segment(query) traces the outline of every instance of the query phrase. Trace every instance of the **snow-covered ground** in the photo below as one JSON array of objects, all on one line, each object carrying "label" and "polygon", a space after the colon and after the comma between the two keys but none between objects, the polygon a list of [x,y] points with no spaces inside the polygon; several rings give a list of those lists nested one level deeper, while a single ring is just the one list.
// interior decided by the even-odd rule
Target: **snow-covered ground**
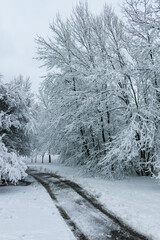
[{"label": "snow-covered ground", "polygon": [[0,240],[64,240],[75,240],[73,234],[66,224],[63,219],[60,215],[49,195],[43,187],[32,179],[34,183],[28,186],[10,186],[0,187]]},{"label": "snow-covered ground", "polygon": [[100,177],[95,177],[87,175],[81,168],[76,168],[64,166],[58,163],[57,157],[53,161],[50,165],[46,163],[42,165],[39,163],[35,165],[33,164],[36,168],[50,170],[60,175],[72,180],[76,182],[82,186],[88,191],[98,197],[100,202],[104,204],[104,206],[136,230],[154,240],[160,240],[160,184],[155,180],[148,177],[132,177],[122,180],[107,180]]}]

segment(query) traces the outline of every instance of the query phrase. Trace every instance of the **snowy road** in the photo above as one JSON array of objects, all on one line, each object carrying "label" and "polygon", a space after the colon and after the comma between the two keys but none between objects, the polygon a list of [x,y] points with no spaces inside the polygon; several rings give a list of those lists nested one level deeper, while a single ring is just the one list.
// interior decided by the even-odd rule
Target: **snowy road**
[{"label": "snowy road", "polygon": [[31,177],[27,177],[27,181],[31,183],[30,185],[21,184],[16,186],[12,185],[0,187],[0,240],[75,240],[73,233],[68,227],[59,213],[52,200],[47,192],[44,187]]},{"label": "snowy road", "polygon": [[77,238],[83,240],[108,240],[106,239],[115,240],[143,240],[148,239],[134,231],[113,216],[104,209],[93,196],[90,195],[77,184],[71,181],[64,179],[57,175],[49,173],[42,173],[31,169],[27,172],[34,177],[46,188],[50,195],[53,200],[54,200],[59,211]]}]

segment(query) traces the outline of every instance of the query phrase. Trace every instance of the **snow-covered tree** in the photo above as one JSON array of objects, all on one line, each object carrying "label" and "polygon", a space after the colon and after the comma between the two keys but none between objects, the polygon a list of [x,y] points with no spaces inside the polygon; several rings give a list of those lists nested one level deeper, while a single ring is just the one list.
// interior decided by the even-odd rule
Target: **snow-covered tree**
[{"label": "snow-covered tree", "polygon": [[29,79],[24,80],[22,76],[20,76],[9,83],[0,82],[0,142],[1,146],[0,155],[1,160],[0,167],[0,172],[1,178],[15,182],[25,176],[25,166],[22,162],[23,156],[30,156],[32,149],[32,138],[33,140],[32,123],[33,118],[32,111],[32,95],[30,92],[30,84]]},{"label": "snow-covered tree", "polygon": [[44,160],[44,156],[46,153],[49,157],[49,162],[51,162],[51,151],[53,152],[54,146],[53,148],[52,143],[53,145],[51,136],[53,132],[53,130],[51,124],[51,120],[52,116],[51,111],[52,113],[50,106],[50,102],[48,98],[49,97],[48,94],[44,94],[44,93],[41,88],[40,92],[39,90],[38,101],[35,106],[36,109],[35,110],[36,115],[35,117],[36,123],[35,128],[36,128],[34,141],[35,141],[34,147],[34,151],[33,156],[35,158],[35,162],[37,161],[37,157],[41,155],[42,159],[42,164]]},{"label": "snow-covered tree", "polygon": [[22,155],[30,155],[31,145],[30,137],[31,117],[31,106],[32,96],[30,92],[30,86],[29,79],[23,80],[22,76],[18,77],[11,82],[7,84],[1,84],[0,89],[0,97],[1,119],[1,124],[0,135],[3,136],[2,140],[5,145],[9,151],[15,151]]},{"label": "snow-covered tree", "polygon": [[159,37],[160,29],[157,28],[157,24],[160,20],[158,16],[160,13],[160,9],[158,9],[157,1],[144,0],[140,1],[127,1],[124,6],[124,12],[128,21],[127,24],[127,29],[128,33],[132,39],[130,46],[130,55],[132,58],[133,65],[132,70],[132,74],[135,80],[134,84],[136,88],[136,92],[138,103],[138,107],[136,113],[136,121],[139,125],[139,128],[136,132],[136,137],[141,147],[140,150],[140,156],[141,160],[142,170],[143,171],[150,174],[157,171],[156,169],[159,163],[159,149],[160,137],[159,133],[160,123],[160,73],[159,69],[160,55]]},{"label": "snow-covered tree", "polygon": [[[101,172],[107,175],[120,177],[133,172],[142,175],[150,175],[158,172],[159,160],[159,104],[160,100],[159,85],[159,29],[158,25],[159,21],[159,0],[154,4],[146,0],[127,0],[123,7],[124,12],[128,20],[125,25],[115,14],[111,8],[105,5],[101,14],[95,16],[89,11],[87,3],[80,3],[74,8],[70,18],[63,22],[58,14],[57,18],[50,26],[52,37],[46,40],[40,36],[37,40],[39,60],[43,61],[43,65],[46,66],[48,73],[44,81],[42,90],[44,99],[47,99],[50,111],[46,129],[50,130],[45,136],[46,140],[51,146],[52,151],[60,153],[62,161],[68,164],[75,164],[86,165],[86,168]],[[46,111],[44,106],[44,114],[48,114]],[[46,105],[42,102],[42,106]]]}]

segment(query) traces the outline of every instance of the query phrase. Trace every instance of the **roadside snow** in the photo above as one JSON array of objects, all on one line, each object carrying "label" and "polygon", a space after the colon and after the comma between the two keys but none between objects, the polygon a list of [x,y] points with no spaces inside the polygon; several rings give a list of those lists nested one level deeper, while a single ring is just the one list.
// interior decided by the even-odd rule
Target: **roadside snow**
[{"label": "roadside snow", "polygon": [[123,220],[126,223],[139,232],[146,235],[150,239],[156,240],[160,240],[160,184],[153,179],[146,177],[131,177],[123,180],[119,180],[113,181],[104,179],[99,177],[87,176],[87,174],[83,172],[81,168],[76,168],[64,166],[58,163],[57,157],[51,164],[42,164],[31,165],[37,167],[35,168],[47,170],[48,169],[53,172],[72,180],[79,184],[88,191],[97,197],[102,204],[113,213]]},{"label": "roadside snow", "polygon": [[10,186],[0,187],[0,239],[3,240],[54,240],[63,240],[61,239],[69,240],[73,240],[75,239],[72,233],[60,215],[58,211],[50,197],[44,188],[39,184],[32,179],[34,183],[28,186]]}]

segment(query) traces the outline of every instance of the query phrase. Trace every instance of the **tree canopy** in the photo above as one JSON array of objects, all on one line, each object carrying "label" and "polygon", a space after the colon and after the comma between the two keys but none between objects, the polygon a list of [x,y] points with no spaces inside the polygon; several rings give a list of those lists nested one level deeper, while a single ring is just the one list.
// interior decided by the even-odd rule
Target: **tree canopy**
[{"label": "tree canopy", "polygon": [[40,141],[42,145],[48,142],[53,153],[58,153],[61,157],[61,161],[71,165],[85,165],[86,169],[102,173],[108,176],[120,177],[127,174],[136,173],[140,175],[151,175],[159,173],[160,119],[160,89],[159,66],[160,47],[159,43],[160,1],[132,0],[127,0],[123,6],[123,11],[126,18],[125,24],[117,17],[112,8],[105,5],[101,13],[97,16],[89,11],[87,3],[81,3],[77,4],[69,18],[65,22],[58,14],[56,19],[50,26],[52,35],[47,39],[40,37],[37,38],[38,53],[38,59],[42,61],[47,70],[47,75],[41,86],[41,93],[40,97],[44,115],[46,116],[46,126]]}]

